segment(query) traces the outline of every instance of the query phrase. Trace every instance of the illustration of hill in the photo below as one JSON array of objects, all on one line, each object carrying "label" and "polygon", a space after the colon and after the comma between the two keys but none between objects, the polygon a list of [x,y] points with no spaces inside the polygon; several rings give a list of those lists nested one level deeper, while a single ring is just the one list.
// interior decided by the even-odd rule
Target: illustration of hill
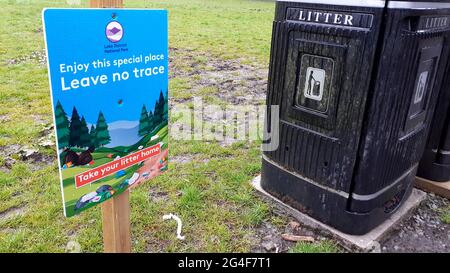
[{"label": "illustration of hill", "polygon": [[140,140],[138,133],[139,129],[139,123],[136,121],[116,121],[108,124],[111,141],[106,147],[128,146],[132,145]]}]

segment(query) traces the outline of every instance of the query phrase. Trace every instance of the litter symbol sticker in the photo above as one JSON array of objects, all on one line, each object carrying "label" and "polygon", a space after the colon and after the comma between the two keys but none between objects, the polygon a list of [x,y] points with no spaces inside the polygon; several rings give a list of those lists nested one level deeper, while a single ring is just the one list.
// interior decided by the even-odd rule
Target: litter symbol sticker
[{"label": "litter symbol sticker", "polygon": [[323,97],[323,93],[325,81],[326,72],[322,69],[312,67],[308,67],[306,73],[306,81],[304,91],[304,97],[309,98],[317,101],[321,101]]},{"label": "litter symbol sticker", "polygon": [[297,78],[298,76],[298,83],[295,95],[295,103],[297,107],[302,108],[308,108],[306,109],[322,113],[327,113],[330,100],[336,95],[332,91],[331,85],[334,72],[334,60],[327,57],[305,54],[301,56],[301,61],[299,64]]},{"label": "litter symbol sticker", "polygon": [[414,99],[414,104],[420,103],[423,99],[425,93],[425,89],[426,89],[429,72],[427,71],[423,71],[420,75],[419,77],[417,86]]}]

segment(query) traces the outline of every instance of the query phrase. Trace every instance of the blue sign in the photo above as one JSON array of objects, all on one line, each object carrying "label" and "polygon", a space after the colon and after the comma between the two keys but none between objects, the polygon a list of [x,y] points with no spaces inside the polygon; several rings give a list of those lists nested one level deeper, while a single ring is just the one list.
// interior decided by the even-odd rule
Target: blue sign
[{"label": "blue sign", "polygon": [[65,215],[71,216],[158,175],[167,169],[168,111],[168,35],[167,10],[92,9],[44,9],[43,19],[48,61],[48,67],[53,109]]}]

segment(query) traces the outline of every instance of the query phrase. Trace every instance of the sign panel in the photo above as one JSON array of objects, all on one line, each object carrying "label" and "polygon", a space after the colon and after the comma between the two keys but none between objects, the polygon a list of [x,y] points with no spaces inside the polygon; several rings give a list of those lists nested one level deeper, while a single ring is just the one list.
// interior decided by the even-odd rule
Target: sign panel
[{"label": "sign panel", "polygon": [[64,209],[64,214],[69,217],[102,202],[162,173],[167,169],[168,141],[168,37],[167,14],[166,10],[88,9],[44,9],[43,17],[48,60],[49,78],[51,90]]},{"label": "sign panel", "polygon": [[423,40],[419,46],[420,49],[418,57],[417,73],[415,78],[412,96],[406,120],[404,126],[402,137],[418,131],[416,129],[422,126],[427,116],[429,100],[432,94],[434,84],[443,44],[443,38],[433,38],[435,39]]}]

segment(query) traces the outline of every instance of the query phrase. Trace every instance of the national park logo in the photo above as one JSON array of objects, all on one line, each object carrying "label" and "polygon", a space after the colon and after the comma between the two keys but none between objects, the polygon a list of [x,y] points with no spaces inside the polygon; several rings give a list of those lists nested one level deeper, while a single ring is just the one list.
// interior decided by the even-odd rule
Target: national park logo
[{"label": "national park logo", "polygon": [[106,36],[108,40],[114,43],[116,43],[120,41],[122,39],[123,35],[123,29],[122,25],[119,22],[115,21],[111,21],[106,27]]}]

